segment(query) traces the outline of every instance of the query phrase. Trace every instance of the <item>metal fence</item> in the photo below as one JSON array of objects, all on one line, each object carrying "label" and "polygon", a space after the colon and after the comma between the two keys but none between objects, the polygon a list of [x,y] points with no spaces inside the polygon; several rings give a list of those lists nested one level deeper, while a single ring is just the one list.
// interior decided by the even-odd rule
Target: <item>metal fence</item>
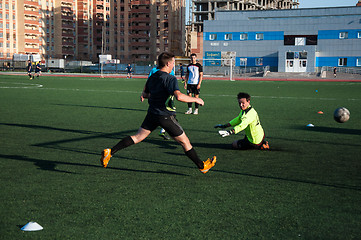
[{"label": "metal fence", "polygon": [[[358,68],[354,67],[356,68],[344,67],[336,67],[336,69],[337,73],[341,73],[354,74],[360,74],[361,76],[361,68]],[[334,68],[335,67],[327,66],[323,66],[321,69],[321,75],[324,71],[333,72]]]}]

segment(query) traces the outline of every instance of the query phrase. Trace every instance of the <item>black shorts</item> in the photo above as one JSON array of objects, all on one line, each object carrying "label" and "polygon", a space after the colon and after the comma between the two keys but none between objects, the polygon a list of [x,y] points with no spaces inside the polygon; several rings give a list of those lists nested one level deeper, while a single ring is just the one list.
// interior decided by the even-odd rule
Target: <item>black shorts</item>
[{"label": "black shorts", "polygon": [[187,84],[187,94],[192,94],[199,95],[200,93],[200,89],[197,89],[197,86],[199,85],[191,84]]},{"label": "black shorts", "polygon": [[236,145],[237,145],[236,149],[242,150],[253,149],[260,149],[262,146],[264,141],[264,137],[260,144],[254,144],[250,142],[246,136],[245,135],[244,139],[238,140]]},{"label": "black shorts", "polygon": [[180,136],[184,132],[182,128],[178,122],[175,115],[169,115],[165,116],[148,113],[145,118],[141,126],[144,129],[148,130],[152,132],[153,131],[159,126],[161,126],[171,137],[175,137]]}]

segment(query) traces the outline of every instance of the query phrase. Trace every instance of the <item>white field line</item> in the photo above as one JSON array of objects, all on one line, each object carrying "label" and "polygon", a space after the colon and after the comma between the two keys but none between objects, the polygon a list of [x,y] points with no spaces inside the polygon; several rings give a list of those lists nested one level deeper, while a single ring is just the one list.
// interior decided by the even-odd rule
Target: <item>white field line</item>
[{"label": "white field line", "polygon": [[[2,88],[10,89],[13,88],[20,89],[18,88],[29,89],[48,90],[59,91],[69,91],[90,92],[95,92],[116,93],[122,93],[141,94],[141,91],[136,91],[114,90],[108,90],[88,89],[66,88],[45,88],[40,84],[22,83],[0,82],[0,84],[3,83],[9,84],[20,85],[18,86],[0,86],[0,90]],[[306,97],[302,97],[280,96],[251,96],[254,98],[284,99],[303,100],[317,100],[332,101],[339,100],[336,98],[328,98]],[[234,95],[220,94],[219,95],[213,94],[202,94],[202,96],[213,97],[234,97]],[[353,101],[360,101],[361,99],[349,98],[348,99],[344,99],[344,100]]]}]

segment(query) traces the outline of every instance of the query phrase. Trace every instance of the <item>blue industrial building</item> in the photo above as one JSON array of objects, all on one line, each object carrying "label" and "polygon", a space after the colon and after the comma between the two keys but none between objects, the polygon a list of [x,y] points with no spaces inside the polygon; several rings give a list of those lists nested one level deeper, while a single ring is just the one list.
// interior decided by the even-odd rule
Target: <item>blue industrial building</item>
[{"label": "blue industrial building", "polygon": [[[335,8],[323,8],[255,11],[216,11],[215,20],[204,21],[203,45],[204,59],[218,59],[224,56],[232,56],[235,60],[235,66],[246,66],[251,67],[270,66],[271,71],[286,72],[318,72],[322,66],[339,67],[361,67],[361,7],[339,7]],[[221,64],[216,61],[204,61],[205,66]]]}]

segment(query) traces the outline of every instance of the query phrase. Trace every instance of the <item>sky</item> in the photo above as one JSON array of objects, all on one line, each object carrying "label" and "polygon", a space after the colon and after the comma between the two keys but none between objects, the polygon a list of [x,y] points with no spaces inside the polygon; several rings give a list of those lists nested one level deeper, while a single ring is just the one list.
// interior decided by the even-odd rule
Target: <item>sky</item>
[{"label": "sky", "polygon": [[299,4],[300,2],[299,8],[310,8],[329,7],[350,6],[354,6],[357,4],[358,0],[299,0]]}]

